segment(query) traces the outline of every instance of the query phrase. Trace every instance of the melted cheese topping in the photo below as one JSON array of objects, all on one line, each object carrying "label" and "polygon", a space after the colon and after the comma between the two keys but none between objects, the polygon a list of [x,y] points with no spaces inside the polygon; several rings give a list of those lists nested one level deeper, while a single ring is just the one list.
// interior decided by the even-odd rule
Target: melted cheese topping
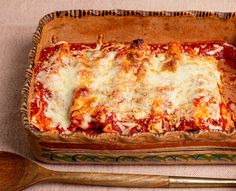
[{"label": "melted cheese topping", "polygon": [[[154,53],[148,49],[132,47],[128,44],[119,44],[119,48],[109,51],[98,46],[94,49],[90,48],[71,52],[68,44],[64,42],[60,49],[43,64],[43,69],[36,75],[36,81],[41,83],[52,93],[51,97],[43,97],[47,104],[45,111],[45,116],[51,119],[51,128],[61,127],[66,131],[71,125],[77,126],[82,129],[86,129],[91,128],[91,123],[101,124],[104,128],[104,132],[111,132],[111,124],[115,125],[120,129],[122,134],[128,134],[131,128],[140,128],[140,121],[145,121],[149,131],[162,133],[165,129],[167,119],[170,126],[174,126],[177,130],[182,120],[195,120],[195,125],[199,125],[202,119],[206,124],[208,119],[217,121],[221,118],[220,109],[220,105],[222,102],[219,87],[221,83],[219,71],[217,69],[217,60],[210,56],[206,57],[181,52],[178,48],[178,44],[174,44],[164,53]],[[220,125],[208,124],[209,129],[221,129]],[[216,50],[208,52],[209,56],[221,50],[221,47],[215,47]],[[156,120],[146,120],[151,117]],[[124,48],[125,53],[121,54]]]},{"label": "melted cheese topping", "polygon": [[[52,128],[59,127],[64,128],[68,128],[70,124],[69,116],[68,114],[73,97],[74,90],[78,87],[80,78],[78,74],[80,67],[79,63],[75,63],[77,61],[66,54],[59,59],[59,54],[61,53],[60,51],[57,53],[45,63],[46,71],[44,70],[40,71],[37,76],[36,80],[44,85],[44,87],[48,89],[52,93],[52,97],[44,96],[44,100],[47,102],[48,106],[45,110],[45,116],[53,120],[51,124]],[[56,65],[51,63],[56,62]]]}]

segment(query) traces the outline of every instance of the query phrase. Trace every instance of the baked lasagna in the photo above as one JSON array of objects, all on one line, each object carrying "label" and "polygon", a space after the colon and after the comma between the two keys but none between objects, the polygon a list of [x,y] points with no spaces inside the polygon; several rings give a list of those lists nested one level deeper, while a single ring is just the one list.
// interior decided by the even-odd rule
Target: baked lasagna
[{"label": "baked lasagna", "polygon": [[105,43],[79,44],[63,42],[57,43],[42,50],[34,67],[33,80],[30,103],[30,122],[32,127],[42,131],[48,131],[60,133],[71,133],[79,131],[91,134],[110,133],[125,135],[147,132],[160,134],[172,131],[197,131],[201,130],[218,131],[234,131],[236,119],[236,107],[234,97],[232,92],[236,87],[234,82],[236,75],[233,71],[236,59],[236,47],[223,42],[211,42],[181,43],[173,42],[166,44],[146,44],[141,38],[128,43],[113,42]]}]

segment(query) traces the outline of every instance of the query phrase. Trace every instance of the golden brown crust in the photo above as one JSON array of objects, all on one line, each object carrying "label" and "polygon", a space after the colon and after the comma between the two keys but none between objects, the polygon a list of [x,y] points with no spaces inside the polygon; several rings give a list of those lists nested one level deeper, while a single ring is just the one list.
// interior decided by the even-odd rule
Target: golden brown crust
[{"label": "golden brown crust", "polygon": [[172,17],[164,17],[151,16],[147,17],[127,16],[118,17],[116,16],[110,16],[98,17],[86,16],[79,19],[70,17],[56,18],[43,27],[41,38],[38,47],[38,52],[42,48],[46,47],[52,44],[52,35],[58,41],[66,41],[70,43],[96,42],[98,34],[104,34],[104,42],[113,41],[115,40],[121,42],[129,42],[135,39],[141,38],[148,43],[166,43],[176,41],[184,42],[220,40],[233,44],[235,44],[235,22],[236,18],[226,20],[217,18],[216,16],[212,16],[203,18],[199,18],[188,15],[184,16]]},{"label": "golden brown crust", "polygon": [[180,144],[184,142],[193,142],[195,146],[201,145],[201,142],[205,142],[205,146],[209,145],[206,143],[214,142],[214,144],[220,148],[221,144],[219,143],[231,142],[235,142],[236,136],[235,132],[230,133],[217,131],[213,132],[205,131],[201,131],[194,133],[185,132],[181,131],[177,132],[168,132],[164,134],[143,133],[139,133],[131,136],[118,135],[114,133],[108,133],[93,135],[88,134],[80,132],[75,132],[69,135],[47,132],[42,132],[35,130],[28,130],[35,135],[38,139],[51,142],[56,141],[84,143],[91,143],[96,144],[100,143],[119,144],[125,144],[130,145],[128,144],[147,143],[159,143],[163,145],[163,143],[176,143]]}]

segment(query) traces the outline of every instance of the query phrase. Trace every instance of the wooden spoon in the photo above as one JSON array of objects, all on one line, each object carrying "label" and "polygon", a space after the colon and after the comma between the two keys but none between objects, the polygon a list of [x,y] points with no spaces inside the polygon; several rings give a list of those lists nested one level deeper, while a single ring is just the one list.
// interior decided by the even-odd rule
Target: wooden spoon
[{"label": "wooden spoon", "polygon": [[205,178],[183,177],[164,176],[156,175],[127,174],[98,173],[92,172],[64,172],[54,171],[46,169],[27,159],[19,155],[7,152],[0,152],[0,189],[4,191],[17,191],[22,190],[27,188],[34,184],[41,182],[56,182],[74,184],[87,185],[106,186],[129,187],[140,187],[147,188],[154,187],[152,188],[161,187],[236,187],[236,180],[232,179],[221,179]]}]

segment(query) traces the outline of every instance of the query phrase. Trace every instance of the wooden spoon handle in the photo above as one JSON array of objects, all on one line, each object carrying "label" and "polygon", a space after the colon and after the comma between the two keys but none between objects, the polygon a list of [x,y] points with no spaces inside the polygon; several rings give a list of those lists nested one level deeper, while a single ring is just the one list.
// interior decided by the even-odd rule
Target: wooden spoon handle
[{"label": "wooden spoon handle", "polygon": [[150,175],[128,174],[123,174],[103,173],[81,172],[56,172],[54,171],[48,178],[49,181],[64,183],[87,185],[105,186],[126,187],[136,187],[144,188],[165,187],[169,187],[169,176]]},{"label": "wooden spoon handle", "polygon": [[106,186],[123,187],[150,188],[167,187],[176,188],[180,187],[184,188],[189,187],[195,188],[202,187],[202,188],[207,187],[236,187],[236,179],[225,179],[193,177],[184,177],[170,176],[152,175],[130,174],[120,174],[106,173],[84,172],[66,172],[50,171],[49,175],[47,179],[49,181],[64,183],[87,185]]}]

